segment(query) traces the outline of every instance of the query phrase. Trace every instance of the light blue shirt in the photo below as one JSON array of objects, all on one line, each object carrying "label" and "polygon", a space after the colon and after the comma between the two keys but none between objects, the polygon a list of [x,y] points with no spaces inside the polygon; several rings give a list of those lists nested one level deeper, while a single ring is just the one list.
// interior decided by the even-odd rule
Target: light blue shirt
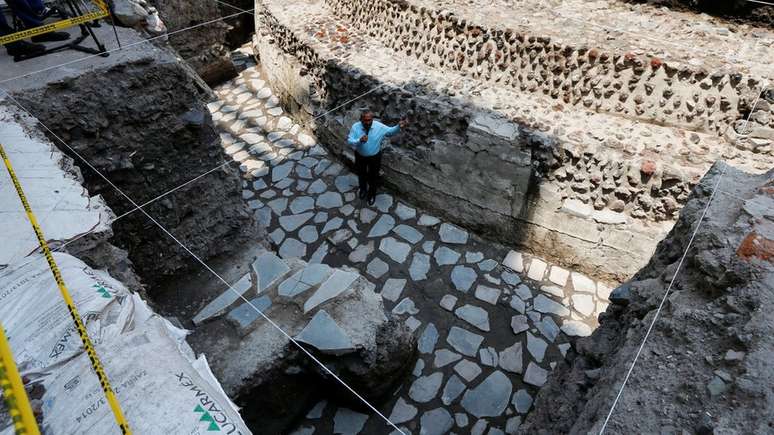
[{"label": "light blue shirt", "polygon": [[348,144],[359,154],[366,157],[376,155],[381,149],[381,144],[384,138],[397,134],[400,130],[400,126],[396,125],[391,128],[378,121],[374,120],[368,133],[368,140],[364,143],[360,143],[360,138],[366,134],[363,126],[361,122],[355,123],[351,128],[348,137]]}]

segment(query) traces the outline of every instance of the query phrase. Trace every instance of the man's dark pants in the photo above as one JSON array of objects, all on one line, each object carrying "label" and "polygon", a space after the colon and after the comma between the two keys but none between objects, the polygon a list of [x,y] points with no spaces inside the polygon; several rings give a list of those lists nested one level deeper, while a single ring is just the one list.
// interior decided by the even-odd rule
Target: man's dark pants
[{"label": "man's dark pants", "polygon": [[382,156],[382,151],[372,156],[362,156],[357,152],[355,152],[355,164],[359,182],[359,187],[361,192],[367,191],[368,198],[375,196],[380,182],[380,172]]}]

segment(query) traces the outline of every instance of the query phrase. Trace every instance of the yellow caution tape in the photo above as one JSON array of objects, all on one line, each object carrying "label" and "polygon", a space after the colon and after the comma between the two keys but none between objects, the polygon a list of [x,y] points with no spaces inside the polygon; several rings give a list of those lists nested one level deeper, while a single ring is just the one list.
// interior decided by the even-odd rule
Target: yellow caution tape
[{"label": "yellow caution tape", "polygon": [[39,435],[40,433],[19,373],[16,367],[10,346],[6,338],[2,324],[0,324],[0,389],[8,406],[15,431],[17,435]]},{"label": "yellow caution tape", "polygon": [[46,259],[75,325],[82,342],[91,362],[92,367],[98,378],[103,391],[113,412],[116,421],[123,434],[130,434],[131,432],[106,374],[88,334],[85,326],[68,291],[41,229],[33,213],[9,159],[1,143],[0,146],[0,155],[4,162],[13,184],[20,199]]},{"label": "yellow caution tape", "polygon": [[3,45],[43,34],[65,29],[109,16],[109,11],[103,0],[93,0],[98,7],[100,11],[91,12],[78,17],[73,17],[37,27],[21,31],[0,37],[0,45]]}]

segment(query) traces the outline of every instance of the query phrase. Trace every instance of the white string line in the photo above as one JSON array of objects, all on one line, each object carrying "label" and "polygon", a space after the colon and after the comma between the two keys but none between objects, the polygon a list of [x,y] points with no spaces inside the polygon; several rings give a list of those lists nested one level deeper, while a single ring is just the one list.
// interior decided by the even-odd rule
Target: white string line
[{"label": "white string line", "polygon": [[[399,432],[404,435],[406,434],[377,409],[320,361],[291,336],[239,292],[232,287],[225,279],[216,272],[154,218],[149,214],[89,162],[38,119],[38,123],[95,173],[125,198],[175,242],[214,276],[246,303],[305,354],[322,368],[327,373],[335,379],[373,411]],[[32,116],[13,96],[3,89],[0,89],[23,111]]]},{"label": "white string line", "polygon": [[[703,222],[706,214],[713,200],[728,167],[727,163],[720,174],[697,224],[690,238],[687,246],[680,260],[663,297],[640,345],[630,366],[614,401],[598,434],[603,434],[610,419],[635,366],[652,330],[669,295],[672,287],[681,269],[682,265]],[[760,98],[768,88],[764,87],[753,105],[750,113],[745,121],[745,128]]]},{"label": "white string line", "polygon": [[[163,198],[188,185],[193,183],[219,169],[235,162],[233,159],[224,163],[194,178],[183,183],[178,186],[163,193],[150,200],[149,200],[137,207],[135,207],[111,220],[106,224],[112,225],[119,220],[140,209],[149,205],[154,202]],[[97,228],[82,234],[53,249],[54,252],[61,251],[67,246],[93,233]]]},{"label": "white string line", "polygon": [[744,0],[748,2],[761,4],[770,6],[774,6],[774,3],[766,2],[759,0]]},{"label": "white string line", "polygon": [[231,4],[224,2],[220,0],[213,0],[216,2],[223,5],[227,6],[231,8],[245,13],[249,13],[254,16],[254,12],[255,8],[251,10],[247,10],[243,9]]},{"label": "white string line", "polygon": [[56,65],[48,67],[6,79],[0,80],[0,84],[6,83],[15,80],[66,66],[104,55],[127,49],[161,39],[186,31],[198,28],[241,15],[245,13],[249,13],[255,9],[251,9],[225,16],[215,19],[170,32],[154,37],[135,42],[127,45],[109,50],[103,53],[86,56]]}]

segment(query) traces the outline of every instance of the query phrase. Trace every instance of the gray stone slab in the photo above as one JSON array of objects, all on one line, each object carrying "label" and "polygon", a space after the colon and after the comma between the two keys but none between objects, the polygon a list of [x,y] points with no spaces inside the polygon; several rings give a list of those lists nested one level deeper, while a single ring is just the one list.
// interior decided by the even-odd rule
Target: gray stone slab
[{"label": "gray stone slab", "polygon": [[257,287],[257,293],[259,294],[266,290],[279,280],[291,270],[284,261],[272,253],[265,253],[256,259],[251,266],[258,279],[256,289]]},{"label": "gray stone slab", "polygon": [[446,410],[442,408],[437,408],[423,414],[420,420],[420,434],[425,435],[444,435],[448,434],[453,425],[454,421],[450,413]]},{"label": "gray stone slab", "polygon": [[485,432],[488,424],[486,420],[482,419],[480,419],[475,423],[471,429],[470,434],[471,435],[484,435]]},{"label": "gray stone slab", "polygon": [[536,364],[531,361],[528,365],[524,375],[524,381],[525,383],[539,387],[543,386],[547,380],[548,371],[542,368]]},{"label": "gray stone slab", "polygon": [[411,249],[410,245],[398,241],[391,237],[386,237],[381,240],[379,249],[397,263],[402,264],[405,262]]},{"label": "gray stone slab", "polygon": [[308,221],[314,216],[314,212],[308,212],[304,213],[284,216],[279,217],[279,223],[282,228],[289,232],[294,231],[300,227]]},{"label": "gray stone slab", "polygon": [[406,220],[413,219],[416,215],[416,209],[409,207],[402,203],[398,202],[395,209],[395,214],[402,220]]},{"label": "gray stone slab", "polygon": [[469,413],[479,418],[488,417],[499,417],[504,411],[508,404],[511,397],[512,389],[512,385],[507,376],[500,371],[494,371],[477,386],[465,392],[461,403],[464,409]]},{"label": "gray stone slab", "polygon": [[467,359],[463,359],[454,366],[454,371],[460,376],[468,382],[473,381],[477,376],[481,374],[482,370],[477,364]]},{"label": "gray stone slab", "polygon": [[407,319],[406,319],[404,323],[409,329],[412,333],[416,331],[421,325],[421,321],[412,316]]},{"label": "gray stone slab", "polygon": [[269,199],[273,198],[277,196],[277,194],[275,191],[271,190],[266,190],[259,195],[260,197],[265,199]]},{"label": "gray stone slab", "polygon": [[356,273],[348,272],[337,268],[331,275],[304,304],[304,313],[307,313],[316,307],[336,297],[348,289],[355,281],[360,276]]},{"label": "gray stone slab", "polygon": [[542,294],[541,294],[536,297],[534,301],[533,306],[535,310],[545,314],[554,314],[561,317],[565,317],[570,314],[570,310],[564,306],[550,299]]},{"label": "gray stone slab", "polygon": [[302,242],[296,239],[292,238],[287,238],[282,244],[279,249],[279,253],[282,258],[302,258],[306,256],[307,250],[307,246]]},{"label": "gray stone slab", "polygon": [[324,259],[327,255],[329,250],[329,244],[326,242],[322,242],[318,247],[309,259],[309,263],[322,263]]},{"label": "gray stone slab", "polygon": [[542,362],[544,358],[547,347],[547,343],[540,338],[535,336],[529,332],[527,332],[527,347],[529,352],[537,362]]},{"label": "gray stone slab", "polygon": [[306,419],[317,419],[321,418],[324,410],[328,403],[326,400],[322,400],[315,405],[306,415]]},{"label": "gray stone slab", "polygon": [[522,314],[526,313],[526,305],[524,301],[516,295],[513,295],[510,300],[510,305],[513,309]]},{"label": "gray stone slab", "polygon": [[435,241],[427,241],[422,243],[422,249],[425,253],[429,254],[432,254],[435,248]]},{"label": "gray stone slab", "polygon": [[451,279],[453,284],[456,289],[462,292],[468,292],[471,287],[477,278],[477,274],[474,269],[464,266],[459,265],[455,266],[451,273]]},{"label": "gray stone slab", "polygon": [[321,212],[323,211],[316,213],[313,221],[317,224],[320,224],[328,221],[328,213],[326,212]]},{"label": "gray stone slab", "polygon": [[437,372],[430,375],[417,378],[412,384],[409,390],[409,397],[417,403],[427,403],[434,399],[437,395],[443,380],[443,373]]},{"label": "gray stone slab", "polygon": [[296,175],[300,178],[305,179],[312,179],[313,177],[312,170],[309,168],[302,166],[298,165],[300,166],[296,166],[295,171]]},{"label": "gray stone slab", "polygon": [[507,371],[519,374],[521,374],[523,370],[523,351],[521,343],[517,342],[511,346],[506,348],[499,353],[499,364],[501,368]]},{"label": "gray stone slab", "polygon": [[271,299],[265,295],[253,299],[248,302],[243,303],[229,313],[226,317],[237,324],[240,329],[244,329],[250,326],[256,320],[264,317],[257,311],[264,312],[270,308],[272,304]]},{"label": "gray stone slab", "polygon": [[560,331],[559,327],[550,316],[545,316],[542,321],[535,324],[537,328],[541,333],[549,342],[553,343]]},{"label": "gray stone slab", "polygon": [[442,349],[435,352],[433,365],[437,368],[441,368],[449,364],[456,362],[462,358],[459,354],[446,349]]},{"label": "gray stone slab", "polygon": [[484,258],[484,254],[480,252],[466,252],[465,257],[466,264],[467,263],[477,263],[481,262]]},{"label": "gray stone slab", "polygon": [[548,286],[541,286],[541,288],[540,288],[542,292],[550,294],[558,298],[564,298],[565,296],[563,289],[559,287],[551,285],[546,285]]},{"label": "gray stone slab", "polygon": [[334,183],[338,191],[342,193],[345,193],[355,189],[358,187],[358,180],[357,176],[353,175],[341,175],[336,177]]},{"label": "gray stone slab", "polygon": [[323,180],[319,179],[318,179],[313,182],[310,185],[307,190],[307,193],[312,194],[318,195],[326,191],[327,189],[327,185]]},{"label": "gray stone slab", "polygon": [[287,162],[273,168],[271,172],[272,174],[272,182],[275,183],[287,178],[295,166],[295,162]]},{"label": "gray stone slab", "polygon": [[473,333],[459,327],[453,326],[450,330],[446,340],[454,349],[463,354],[470,357],[475,357],[477,354],[479,346],[483,340],[482,336]]},{"label": "gray stone slab", "polygon": [[440,221],[439,219],[435,217],[430,215],[424,214],[419,218],[418,223],[421,226],[432,226],[436,225],[441,222]]},{"label": "gray stone slab", "polygon": [[420,358],[419,360],[418,358],[412,373],[413,377],[417,377],[421,376],[425,366],[425,361]]},{"label": "gray stone slab", "polygon": [[420,353],[428,354],[433,352],[439,337],[438,331],[433,323],[429,323],[423,332],[419,339],[418,344],[418,348]]},{"label": "gray stone slab", "polygon": [[325,234],[329,232],[334,230],[338,230],[343,225],[344,221],[343,219],[339,217],[335,217],[326,223],[326,224],[323,228],[321,234]]},{"label": "gray stone slab", "polygon": [[295,338],[297,341],[311,345],[323,353],[333,355],[342,355],[354,351],[354,347],[349,336],[346,333],[326,311],[321,309],[316,313],[312,319]]},{"label": "gray stone slab", "polygon": [[299,230],[298,235],[302,242],[309,244],[314,242],[318,240],[319,236],[316,227],[312,225],[307,225]]},{"label": "gray stone slab", "polygon": [[480,300],[488,303],[494,305],[496,305],[499,299],[501,292],[501,290],[490,287],[482,285],[477,285],[475,292],[475,297]]},{"label": "gray stone slab", "polygon": [[295,181],[291,178],[286,178],[276,183],[272,186],[276,189],[281,190],[285,189],[291,186],[294,182]]},{"label": "gray stone slab", "polygon": [[427,274],[430,269],[430,256],[428,255],[416,252],[413,256],[412,261],[409,267],[409,272],[411,279],[415,281],[419,281],[427,279]]},{"label": "gray stone slab", "polygon": [[451,405],[462,393],[466,388],[466,386],[458,376],[453,373],[444,387],[441,398],[443,404],[447,406]]},{"label": "gray stone slab", "polygon": [[525,301],[532,299],[533,295],[533,294],[529,287],[524,284],[520,284],[514,289],[514,293],[520,298]]},{"label": "gray stone slab", "polygon": [[521,315],[517,315],[512,317],[511,322],[511,327],[515,335],[517,335],[529,329],[530,325],[527,316]]},{"label": "gray stone slab", "polygon": [[368,238],[379,237],[384,236],[390,232],[395,225],[395,221],[393,217],[384,213],[377,221],[373,226],[368,234]]},{"label": "gray stone slab", "polygon": [[255,215],[260,226],[264,228],[267,228],[271,226],[272,218],[272,209],[266,207],[255,211]]},{"label": "gray stone slab", "polygon": [[394,424],[398,424],[406,422],[412,420],[416,416],[418,411],[416,407],[407,403],[403,398],[399,398],[396,402],[388,419]]},{"label": "gray stone slab", "polygon": [[346,408],[339,408],[334,417],[334,433],[344,435],[355,435],[359,434],[368,419],[368,415],[359,413]]},{"label": "gray stone slab", "polygon": [[286,233],[280,228],[276,228],[275,230],[270,233],[269,232],[269,237],[272,241],[273,243],[277,245],[281,244],[285,237]]},{"label": "gray stone slab", "polygon": [[444,246],[442,246],[435,251],[434,256],[436,262],[439,266],[450,265],[456,264],[459,259],[461,254],[455,251]]},{"label": "gray stone slab", "polygon": [[392,231],[399,235],[400,237],[409,242],[413,245],[421,241],[423,237],[422,233],[410,226],[402,224],[395,227]]},{"label": "gray stone slab", "polygon": [[388,213],[393,203],[393,199],[391,195],[387,194],[380,194],[375,197],[375,201],[374,205],[377,209],[383,213]]},{"label": "gray stone slab", "polygon": [[443,223],[439,230],[439,234],[441,241],[445,243],[456,244],[463,244],[467,243],[468,237],[468,232],[456,226],[447,223]]},{"label": "gray stone slab", "polygon": [[327,238],[335,245],[337,245],[351,238],[353,234],[351,230],[347,229],[339,229]]},{"label": "gray stone slab", "polygon": [[463,428],[467,427],[469,423],[469,420],[467,414],[463,413],[455,413],[455,422],[458,427]]},{"label": "gray stone slab", "polygon": [[[381,292],[382,297],[389,300],[393,302],[397,301],[401,294],[405,286],[407,281],[404,279],[399,279],[391,278],[386,280]],[[371,241],[371,246],[373,246],[372,243]]]},{"label": "gray stone slab", "polygon": [[452,295],[444,295],[439,303],[439,305],[443,308],[448,311],[452,311],[458,299],[458,298]]},{"label": "gray stone slab", "polygon": [[374,250],[374,243],[375,242],[371,241],[367,243],[360,245],[354,250],[349,254],[348,259],[353,263],[361,263],[366,261],[368,257]]},{"label": "gray stone slab", "polygon": [[240,295],[244,295],[247,291],[252,288],[252,283],[250,274],[246,274],[230,288],[226,290],[213,300],[200,311],[196,315],[193,319],[194,324],[198,325],[211,318],[220,314],[240,298]]},{"label": "gray stone slab", "polygon": [[478,265],[479,269],[486,272],[493,270],[497,265],[498,264],[495,260],[489,259],[488,259],[478,263]]},{"label": "gray stone slab", "polygon": [[288,198],[279,198],[268,202],[267,204],[276,215],[280,216],[286,210],[288,202]]},{"label": "gray stone slab", "polygon": [[516,411],[522,414],[526,414],[532,406],[533,400],[532,396],[525,389],[521,389],[514,394],[512,401],[513,404],[516,409]]},{"label": "gray stone slab", "polygon": [[498,365],[499,359],[497,351],[492,347],[484,348],[479,350],[479,358],[482,365],[490,367],[497,367]]},{"label": "gray stone slab", "polygon": [[475,327],[483,331],[488,332],[490,331],[490,327],[488,313],[487,311],[479,307],[471,305],[465,305],[456,309],[454,313],[459,318],[469,323]]},{"label": "gray stone slab", "polygon": [[305,192],[309,186],[310,182],[303,180],[299,180],[296,184],[295,188],[297,192]]},{"label": "gray stone slab", "polygon": [[521,417],[517,416],[516,416],[509,418],[506,422],[506,431],[505,429],[506,434],[516,434],[521,424]]},{"label": "gray stone slab", "polygon": [[329,191],[322,194],[317,198],[316,204],[318,208],[328,209],[337,208],[343,206],[343,201],[342,197],[340,193],[336,192]]},{"label": "gray stone slab", "polygon": [[590,327],[586,324],[580,321],[571,320],[567,320],[562,323],[561,331],[567,335],[573,337],[586,337],[591,335],[592,331]]},{"label": "gray stone slab", "polygon": [[321,283],[331,275],[333,271],[329,266],[322,264],[310,264],[298,271],[281,283],[278,287],[278,295],[286,297],[294,297]]},{"label": "gray stone slab", "polygon": [[382,260],[378,258],[374,258],[367,266],[366,270],[368,274],[377,279],[386,274],[389,270],[389,265]]},{"label": "gray stone slab", "polygon": [[311,197],[307,196],[302,196],[294,199],[290,202],[290,209],[293,214],[299,214],[304,212],[310,210],[314,209],[315,200]]},{"label": "gray stone slab", "polygon": [[359,214],[359,218],[361,222],[367,224],[373,221],[378,215],[378,213],[374,211],[369,208],[364,208],[360,210]]},{"label": "gray stone slab", "polygon": [[405,314],[414,315],[420,311],[416,307],[415,303],[409,298],[405,298],[393,308],[392,313],[397,315],[401,315]]}]

